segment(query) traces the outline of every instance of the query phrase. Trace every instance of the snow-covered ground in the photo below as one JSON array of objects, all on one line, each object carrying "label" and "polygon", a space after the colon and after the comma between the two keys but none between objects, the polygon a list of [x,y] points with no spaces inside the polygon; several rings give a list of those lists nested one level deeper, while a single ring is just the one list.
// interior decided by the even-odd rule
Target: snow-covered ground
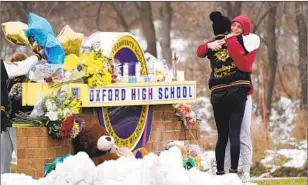
[{"label": "snow-covered ground", "polygon": [[[299,168],[303,168],[307,159],[307,150],[291,149],[283,149],[276,151],[268,150],[267,152],[267,156],[260,162],[264,165],[269,167],[273,167],[273,160],[278,158],[281,156],[282,156],[288,159],[284,162],[285,163],[280,165],[283,167],[288,167]],[[277,167],[279,166],[274,166]]]},{"label": "snow-covered ground", "polygon": [[274,142],[272,143],[277,144],[287,144],[295,141],[295,140],[291,135],[293,129],[295,125],[294,123],[295,121],[296,112],[296,108],[298,108],[300,104],[300,100],[292,100],[288,98],[284,97],[280,97],[279,101],[273,104],[271,112],[270,120],[269,125],[270,132],[269,133],[271,138],[276,138],[271,140]]},{"label": "snow-covered ground", "polygon": [[148,155],[143,159],[125,158],[121,158],[116,161],[108,161],[96,167],[85,152],[80,152],[76,155],[66,158],[63,163],[57,165],[56,170],[49,173],[46,177],[35,180],[31,177],[23,174],[5,174],[1,175],[1,184],[4,185],[81,185],[189,185],[242,185],[241,181],[237,175],[233,174],[229,174],[222,176],[214,176],[207,172],[202,172],[195,169],[187,170],[182,167],[182,155],[180,149],[176,147],[173,147],[168,150],[164,151],[158,156],[152,153]]}]

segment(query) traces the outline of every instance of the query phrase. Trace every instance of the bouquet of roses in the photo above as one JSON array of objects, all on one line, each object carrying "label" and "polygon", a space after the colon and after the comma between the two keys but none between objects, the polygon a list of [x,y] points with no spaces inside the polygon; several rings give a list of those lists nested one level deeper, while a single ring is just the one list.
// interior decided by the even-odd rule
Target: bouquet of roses
[{"label": "bouquet of roses", "polygon": [[26,113],[19,112],[14,120],[14,121],[19,122],[26,122],[35,124],[41,126],[46,126],[48,130],[48,134],[54,138],[57,139],[71,138],[75,138],[79,134],[85,123],[84,120],[77,116],[79,114],[81,103],[81,101],[75,98],[70,97],[68,98],[62,99],[58,96],[54,95],[46,95],[34,108],[34,109],[30,115]]},{"label": "bouquet of roses", "polygon": [[192,110],[191,105],[185,104],[178,104],[174,106],[175,110],[175,115],[179,117],[183,122],[186,128],[191,128],[196,122],[196,115]]}]

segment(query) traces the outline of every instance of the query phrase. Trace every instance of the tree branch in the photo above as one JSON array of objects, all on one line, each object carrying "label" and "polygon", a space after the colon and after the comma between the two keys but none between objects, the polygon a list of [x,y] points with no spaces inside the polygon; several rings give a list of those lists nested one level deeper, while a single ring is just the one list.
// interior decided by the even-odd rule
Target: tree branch
[{"label": "tree branch", "polygon": [[255,25],[253,22],[254,28],[252,32],[255,33],[263,20],[267,15],[274,7],[275,6],[271,6],[262,16]]},{"label": "tree branch", "polygon": [[136,7],[139,12],[142,11],[142,10],[139,4],[137,3],[139,2],[134,2],[134,3]]},{"label": "tree branch", "polygon": [[101,29],[100,26],[99,22],[100,18],[101,9],[103,5],[103,2],[100,2],[99,7],[97,11],[96,18],[95,23],[96,21],[96,25],[99,30]]},{"label": "tree branch", "polygon": [[58,3],[59,2],[54,2],[52,6],[46,16],[47,18],[55,8]]},{"label": "tree branch", "polygon": [[125,32],[130,32],[130,28],[123,15],[122,12],[117,5],[113,2],[111,2],[111,5],[113,9],[116,13],[119,21],[121,25],[124,29]]}]

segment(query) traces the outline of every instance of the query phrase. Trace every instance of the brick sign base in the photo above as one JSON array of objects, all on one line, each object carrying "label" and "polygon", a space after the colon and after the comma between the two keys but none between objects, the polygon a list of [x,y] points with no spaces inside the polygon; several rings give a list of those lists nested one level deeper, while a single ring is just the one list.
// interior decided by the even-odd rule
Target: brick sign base
[{"label": "brick sign base", "polygon": [[149,140],[145,148],[150,152],[154,152],[158,153],[165,149],[166,144],[171,141],[178,140],[184,141],[185,144],[197,144],[196,141],[198,142],[200,138],[200,128],[198,124],[192,128],[188,129],[185,128],[183,123],[179,119],[178,117],[174,116],[173,108],[172,105],[156,105],[153,112],[152,130],[151,131]]},{"label": "brick sign base", "polygon": [[48,136],[46,127],[28,127],[26,128],[16,128],[17,140],[17,173],[25,173],[26,175],[30,175],[34,178],[38,178],[43,177],[45,164],[53,161],[56,157],[64,155],[70,152],[73,152],[72,147],[70,140],[55,140]]},{"label": "brick sign base", "polygon": [[[26,128],[16,128],[17,134],[17,173],[24,173],[31,176],[36,179],[42,177],[43,177],[45,164],[52,162],[55,158],[66,154],[73,151],[72,145],[70,140],[55,140],[48,136],[46,127],[28,127]],[[146,147],[149,152],[154,152],[158,154],[160,151],[164,150],[167,143],[174,140],[181,140],[188,144],[198,144],[196,143],[200,138],[200,130],[198,125],[190,129],[185,129],[183,124],[173,113],[173,109],[171,105],[156,105],[153,112],[152,130],[151,131],[149,140]]]}]

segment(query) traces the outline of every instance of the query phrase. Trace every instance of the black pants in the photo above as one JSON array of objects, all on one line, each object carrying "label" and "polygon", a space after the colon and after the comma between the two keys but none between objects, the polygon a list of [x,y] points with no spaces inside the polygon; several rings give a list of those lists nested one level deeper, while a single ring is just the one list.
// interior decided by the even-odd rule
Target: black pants
[{"label": "black pants", "polygon": [[247,97],[248,88],[244,87],[234,87],[225,89],[213,92],[211,96],[211,101],[213,108],[216,125],[218,133],[218,138],[215,151],[215,155],[217,164],[217,169],[218,173],[222,174],[224,170],[224,165],[225,151],[228,140],[228,136],[230,138],[231,154],[231,168],[233,171],[237,171],[240,151],[240,135],[241,125],[245,109]]}]

